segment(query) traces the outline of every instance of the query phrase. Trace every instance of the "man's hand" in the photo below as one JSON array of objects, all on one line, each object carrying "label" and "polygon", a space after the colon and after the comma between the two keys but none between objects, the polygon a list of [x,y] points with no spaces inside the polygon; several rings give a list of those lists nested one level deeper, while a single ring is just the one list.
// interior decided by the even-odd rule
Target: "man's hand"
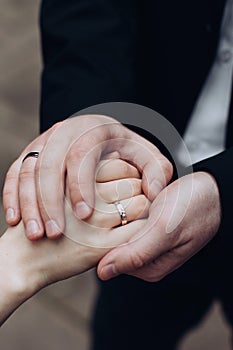
[{"label": "man's hand", "polygon": [[199,172],[182,177],[166,187],[157,197],[151,205],[149,217],[142,232],[131,239],[131,243],[113,250],[104,257],[99,264],[98,269],[98,274],[101,279],[106,280],[123,273],[131,275],[150,282],[155,282],[160,280],[183,264],[194,255],[210,241],[217,232],[220,224],[221,216],[221,212],[219,194],[217,185],[214,179],[210,174],[202,172]]},{"label": "man's hand", "polygon": [[[95,200],[94,189],[96,166],[101,158],[112,152],[117,152],[119,158],[123,159],[136,166],[143,175],[142,180],[142,190],[150,200],[154,199],[167,184],[172,176],[172,165],[160,152],[156,147],[112,118],[99,115],[85,115],[68,119],[49,130],[40,136],[27,147],[21,155],[11,167],[7,175],[3,193],[3,200],[7,223],[11,225],[16,225],[22,217],[27,234],[30,239],[37,239],[43,236],[45,230],[48,237],[53,238],[59,236],[64,229],[64,180],[66,174],[72,207],[79,218],[86,219],[92,214]],[[39,159],[27,158],[22,165],[22,160],[27,153],[34,151],[40,151]]]}]

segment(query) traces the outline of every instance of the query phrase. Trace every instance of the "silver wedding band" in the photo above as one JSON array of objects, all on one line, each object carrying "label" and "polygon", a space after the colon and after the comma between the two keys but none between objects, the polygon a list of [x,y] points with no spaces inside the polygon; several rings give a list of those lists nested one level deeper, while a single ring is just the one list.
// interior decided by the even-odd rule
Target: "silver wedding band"
[{"label": "silver wedding band", "polygon": [[116,202],[114,203],[119,213],[121,220],[121,224],[122,226],[127,224],[127,217],[126,212],[122,204],[120,203],[122,202],[117,201],[119,202]]},{"label": "silver wedding band", "polygon": [[38,158],[39,156],[39,152],[30,152],[23,158],[22,163],[28,158],[31,157]]}]

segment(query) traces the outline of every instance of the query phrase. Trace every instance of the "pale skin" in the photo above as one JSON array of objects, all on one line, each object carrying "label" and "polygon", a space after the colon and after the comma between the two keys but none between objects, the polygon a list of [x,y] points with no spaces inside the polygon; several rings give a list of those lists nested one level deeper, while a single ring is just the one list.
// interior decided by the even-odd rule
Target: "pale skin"
[{"label": "pale skin", "polygon": [[[16,226],[7,229],[0,239],[0,320],[1,324],[25,301],[41,289],[52,283],[81,273],[95,266],[98,262],[109,250],[130,240],[132,236],[144,223],[143,218],[147,216],[150,202],[141,192],[141,182],[138,171],[130,165],[120,160],[106,160],[100,162],[96,180],[96,205],[92,217],[85,222],[78,219],[71,210],[69,194],[65,203],[65,210],[66,228],[64,234],[55,240],[50,240],[45,237],[36,242],[26,237],[24,226],[22,221]],[[120,216],[113,203],[118,200],[125,204],[128,220],[133,221],[125,226],[120,226]],[[112,171],[118,167],[118,180],[116,181],[116,172]]]},{"label": "pale skin", "polygon": [[[4,207],[7,215],[9,208],[14,208],[15,216],[8,217],[8,223],[14,225],[22,217],[25,227],[29,219],[35,217],[39,220],[41,229],[36,236],[40,238],[43,234],[43,227],[48,220],[44,207],[49,208],[54,217],[62,216],[63,211],[61,197],[58,192],[56,197],[45,198],[46,205],[42,204],[41,195],[38,184],[38,176],[40,169],[44,179],[49,176],[49,186],[54,184],[61,187],[64,170],[68,171],[68,184],[71,194],[71,201],[73,208],[77,209],[76,203],[87,202],[90,209],[95,194],[89,184],[95,176],[96,162],[108,151],[117,153],[116,157],[122,158],[134,164],[142,174],[142,190],[152,203],[149,214],[144,227],[144,234],[140,231],[135,233],[130,244],[111,250],[100,262],[98,268],[98,274],[101,279],[106,280],[123,273],[138,277],[147,281],[158,281],[176,269],[198,252],[216,235],[221,221],[221,206],[218,186],[213,176],[205,172],[198,172],[194,174],[187,175],[167,186],[172,176],[172,167],[169,161],[161,154],[157,148],[141,137],[120,125],[103,116],[85,116],[81,119],[73,118],[71,122],[59,124],[58,137],[55,136],[52,143],[48,141],[51,130],[41,136],[25,150],[9,171],[7,180],[4,189]],[[26,171],[20,167],[22,158],[28,151],[42,150],[43,157]],[[78,183],[73,170],[76,165],[80,170],[82,162],[87,156],[87,161]],[[73,130],[77,130],[78,126],[84,131],[84,136],[74,140]],[[65,158],[64,167],[61,172],[57,174],[57,163]],[[46,234],[51,238],[60,234],[58,229],[53,232]],[[80,217],[88,217],[91,213],[82,211]],[[61,134],[65,140],[64,144],[60,143]],[[95,151],[88,157],[91,147]],[[28,231],[28,238],[33,239]],[[58,226],[63,227],[61,221]]]},{"label": "pale skin", "polygon": [[[49,238],[56,238],[64,229],[63,185],[65,173],[71,196],[71,204],[78,217],[85,219],[91,215],[94,207],[94,183],[96,167],[100,159],[107,153],[117,151],[118,157],[134,164],[142,172],[142,190],[151,201],[166,185],[172,177],[172,165],[161,153],[159,149],[143,138],[125,127],[116,120],[107,116],[97,115],[85,115],[69,119],[55,125],[28,145],[17,160],[13,163],[7,174],[3,192],[3,202],[7,223],[11,225],[16,225],[22,217],[28,236],[36,238],[43,237],[46,228],[46,233]],[[22,164],[22,160],[27,153],[33,151],[40,151],[40,158]],[[37,225],[37,229],[32,232],[30,223],[34,221]],[[83,167],[84,158],[85,163]]]}]

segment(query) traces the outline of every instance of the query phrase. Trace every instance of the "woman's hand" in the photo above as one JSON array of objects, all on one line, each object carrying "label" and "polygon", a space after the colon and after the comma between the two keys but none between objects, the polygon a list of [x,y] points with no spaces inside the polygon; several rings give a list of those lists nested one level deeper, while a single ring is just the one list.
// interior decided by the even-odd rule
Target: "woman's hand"
[{"label": "woman's hand", "polygon": [[67,196],[68,200],[65,201],[66,227],[64,234],[79,243],[97,248],[108,248],[116,246],[124,242],[125,235],[124,230],[121,231],[123,236],[120,233],[116,234],[111,229],[121,225],[121,217],[116,207],[115,203],[120,202],[123,206],[126,212],[128,223],[135,220],[148,216],[149,200],[142,193],[140,175],[136,168],[126,162],[119,159],[110,159],[108,160],[102,160],[99,164],[97,169],[95,194],[96,198],[94,211],[91,217],[84,221],[77,218],[70,205],[69,192],[67,187]]},{"label": "woman's hand", "polygon": [[[97,175],[95,211],[90,219],[86,221],[82,221],[75,216],[71,208],[69,198],[65,203],[66,229],[64,235],[54,240],[50,240],[45,237],[36,242],[30,240],[26,237],[22,220],[18,226],[9,228],[0,239],[0,321],[2,322],[22,303],[42,288],[52,283],[81,273],[96,265],[101,258],[112,248],[128,242],[134,234],[140,230],[144,224],[143,217],[147,216],[150,203],[146,197],[141,194],[141,182],[137,170],[130,165],[120,160],[105,160],[100,163]],[[114,204],[116,200],[124,204],[128,220],[132,222],[122,226],[120,216]],[[115,181],[114,178],[121,176],[121,180]],[[135,178],[126,178],[132,176]]]}]

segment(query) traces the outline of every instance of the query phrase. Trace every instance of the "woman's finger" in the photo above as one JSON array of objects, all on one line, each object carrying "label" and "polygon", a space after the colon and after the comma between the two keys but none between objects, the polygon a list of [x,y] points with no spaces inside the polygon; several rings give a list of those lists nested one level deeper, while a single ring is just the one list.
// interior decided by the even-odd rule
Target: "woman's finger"
[{"label": "woman's finger", "polygon": [[125,161],[121,159],[109,159],[107,160],[103,160],[99,162],[96,173],[96,181],[99,182],[106,182],[120,179],[129,178],[140,178],[140,174],[138,170],[132,165]]},{"label": "woman's finger", "polygon": [[[93,214],[86,222],[97,228],[112,228],[118,226],[122,224],[122,219],[119,210],[115,204],[108,204],[101,201],[97,199],[96,204],[95,210]],[[123,207],[126,214],[127,222],[130,222],[139,219],[147,217],[149,210],[150,202],[143,194],[127,199],[121,200],[120,203]]]},{"label": "woman's finger", "polygon": [[101,183],[96,183],[96,196],[100,198],[103,201],[108,203],[112,203],[139,195],[142,193],[141,183],[141,179],[131,178],[126,178],[128,179],[123,179]]}]

